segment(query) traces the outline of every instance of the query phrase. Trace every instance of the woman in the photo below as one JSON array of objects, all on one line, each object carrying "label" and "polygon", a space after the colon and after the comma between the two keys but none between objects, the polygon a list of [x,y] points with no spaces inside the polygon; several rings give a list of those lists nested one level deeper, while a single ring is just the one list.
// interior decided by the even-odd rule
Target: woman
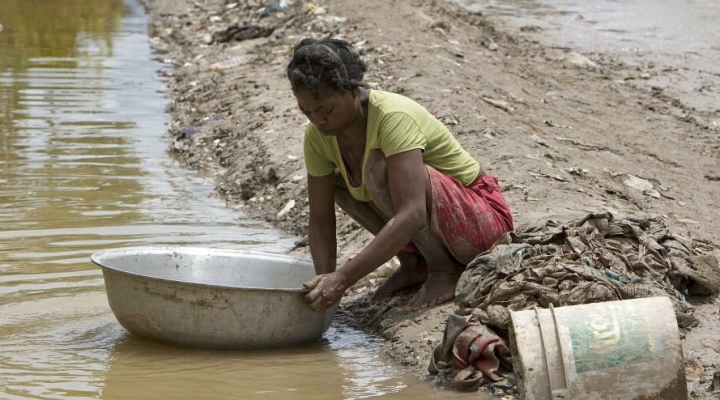
[{"label": "woman", "polygon": [[[401,95],[369,89],[361,82],[367,67],[348,42],[332,39],[304,39],[293,49],[293,57],[286,70],[299,107],[310,121],[305,133],[304,144],[305,165],[308,173],[309,217],[309,243],[317,277],[305,284],[306,300],[314,310],[321,312],[337,303],[349,287],[396,255],[400,261],[399,269],[381,285],[373,296],[376,300],[390,296],[399,290],[424,282],[423,286],[407,306],[410,311],[451,301],[458,280],[466,265],[479,253],[489,248],[504,233],[513,229],[512,215],[498,187],[497,179],[485,174],[480,165],[466,152],[443,124],[417,103]],[[375,237],[362,251],[340,268],[336,270],[336,248],[335,203]]]}]

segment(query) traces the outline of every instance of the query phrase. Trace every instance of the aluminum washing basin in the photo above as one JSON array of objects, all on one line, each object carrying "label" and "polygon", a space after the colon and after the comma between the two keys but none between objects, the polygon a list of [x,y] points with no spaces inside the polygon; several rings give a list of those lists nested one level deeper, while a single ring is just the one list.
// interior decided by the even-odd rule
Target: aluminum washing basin
[{"label": "aluminum washing basin", "polygon": [[110,308],[121,325],[135,335],[181,346],[208,348],[228,348],[251,349],[295,346],[319,340],[330,324],[335,314],[334,308],[322,314],[312,311],[303,301],[302,284],[316,275],[312,264],[280,255],[216,249],[177,247],[136,247],[101,251],[92,254],[91,261],[101,267]]}]

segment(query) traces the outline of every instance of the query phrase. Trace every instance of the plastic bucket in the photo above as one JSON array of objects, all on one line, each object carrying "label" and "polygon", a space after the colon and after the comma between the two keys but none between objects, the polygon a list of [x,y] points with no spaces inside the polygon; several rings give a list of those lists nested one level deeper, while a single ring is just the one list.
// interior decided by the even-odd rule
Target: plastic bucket
[{"label": "plastic bucket", "polygon": [[510,338],[514,370],[517,376],[517,384],[521,400],[582,399],[607,399],[629,400],[670,399],[675,400],[688,399],[682,350],[672,303],[665,297],[648,298],[511,312]]}]

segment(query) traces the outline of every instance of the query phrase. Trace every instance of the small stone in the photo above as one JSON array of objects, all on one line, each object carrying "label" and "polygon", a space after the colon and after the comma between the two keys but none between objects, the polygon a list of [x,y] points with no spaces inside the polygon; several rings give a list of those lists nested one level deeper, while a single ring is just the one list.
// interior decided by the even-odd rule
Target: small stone
[{"label": "small stone", "polygon": [[585,56],[581,54],[573,52],[571,52],[565,57],[565,61],[568,63],[581,68],[598,68],[597,64]]},{"label": "small stone", "polygon": [[499,46],[498,44],[493,42],[488,45],[488,49],[491,51],[497,51],[499,50]]},{"label": "small stone", "polygon": [[644,194],[651,197],[658,199],[659,199],[662,197],[660,193],[658,191],[654,190],[646,190],[642,192]]},{"label": "small stone", "polygon": [[627,186],[631,188],[643,191],[648,191],[653,190],[654,187],[652,183],[646,180],[633,175],[628,175],[628,177],[623,183]]},{"label": "small stone", "polygon": [[291,200],[278,212],[277,217],[278,218],[280,218],[293,208],[294,208],[295,204],[296,204],[295,200]]}]

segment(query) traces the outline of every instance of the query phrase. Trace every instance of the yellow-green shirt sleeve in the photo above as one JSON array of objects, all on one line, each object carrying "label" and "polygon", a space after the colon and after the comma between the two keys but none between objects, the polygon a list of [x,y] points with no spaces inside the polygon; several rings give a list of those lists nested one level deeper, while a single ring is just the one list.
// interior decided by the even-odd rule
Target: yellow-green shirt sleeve
[{"label": "yellow-green shirt sleeve", "polygon": [[392,112],[381,117],[379,125],[378,136],[378,141],[379,147],[386,157],[411,150],[420,149],[424,151],[427,144],[427,137],[415,120],[409,114],[402,112]]},{"label": "yellow-green shirt sleeve", "polygon": [[320,177],[329,175],[335,172],[336,166],[331,156],[332,152],[329,147],[330,145],[314,127],[311,123],[306,128],[304,139],[304,159],[307,172],[310,176]]}]

